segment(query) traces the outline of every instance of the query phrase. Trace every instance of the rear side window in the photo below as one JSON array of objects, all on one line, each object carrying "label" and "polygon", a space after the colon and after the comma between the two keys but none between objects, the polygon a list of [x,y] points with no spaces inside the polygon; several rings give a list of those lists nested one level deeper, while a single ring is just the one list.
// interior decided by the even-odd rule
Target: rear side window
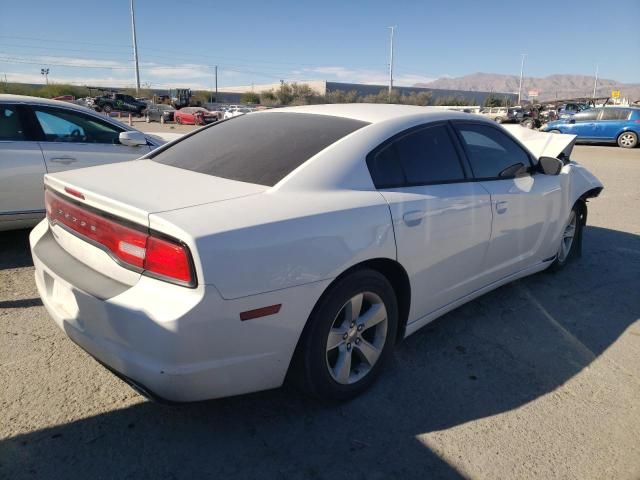
[{"label": "rear side window", "polygon": [[630,111],[625,109],[613,108],[604,108],[602,115],[601,120],[627,120],[630,115]]},{"label": "rear side window", "polygon": [[528,154],[513,140],[496,128],[487,125],[473,124],[458,124],[457,127],[467,152],[475,178],[491,179],[503,177],[513,167],[520,165],[527,167],[531,164]]},{"label": "rear side window", "polygon": [[389,188],[403,186],[449,183],[464,180],[465,176],[457,153],[446,125],[445,124],[427,126],[407,133],[398,137],[382,149],[369,156],[368,164],[372,178],[377,188]]},{"label": "rear side window", "polygon": [[334,116],[285,112],[281,113],[249,114],[218,123],[184,139],[171,147],[152,156],[153,160],[163,164],[228,179],[268,186],[272,186],[311,157],[347,135],[369,124],[368,123]]},{"label": "rear side window", "polygon": [[14,105],[0,105],[0,141],[20,141],[26,139],[26,133],[16,106]]}]

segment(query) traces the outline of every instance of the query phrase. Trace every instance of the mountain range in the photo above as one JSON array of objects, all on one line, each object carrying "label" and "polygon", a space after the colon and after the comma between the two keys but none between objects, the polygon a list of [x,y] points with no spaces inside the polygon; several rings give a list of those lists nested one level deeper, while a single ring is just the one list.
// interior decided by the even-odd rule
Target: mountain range
[{"label": "mountain range", "polygon": [[[524,77],[522,90],[524,99],[528,98],[528,91],[537,90],[539,100],[545,100],[564,99],[589,96],[593,94],[594,76],[562,74],[555,74],[541,78],[531,77]],[[418,83],[413,86],[420,87],[475,91],[492,91],[501,93],[514,92],[518,93],[519,77],[515,75],[508,75],[485,73],[475,73],[469,75],[453,78],[442,78],[426,83]],[[598,80],[596,96],[610,96],[613,90],[620,90],[622,98],[627,97],[632,101],[640,99],[640,83],[623,83],[603,78]]]}]

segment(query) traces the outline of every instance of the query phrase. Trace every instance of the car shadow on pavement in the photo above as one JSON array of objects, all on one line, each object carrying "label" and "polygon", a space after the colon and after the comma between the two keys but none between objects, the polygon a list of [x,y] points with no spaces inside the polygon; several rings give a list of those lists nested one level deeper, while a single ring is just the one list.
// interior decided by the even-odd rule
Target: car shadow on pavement
[{"label": "car shadow on pavement", "polygon": [[29,246],[29,236],[30,230],[25,229],[21,230],[0,232],[0,270],[32,266],[33,264]]},{"label": "car shadow on pavement", "polygon": [[[0,442],[0,474],[10,478],[280,478],[293,479],[338,478],[456,478],[467,475],[453,467],[423,440],[422,436],[518,408],[558,388],[579,373],[608,348],[640,317],[640,297],[625,286],[637,284],[640,272],[640,236],[589,226],[585,231],[584,257],[557,274],[544,272],[503,287],[440,318],[400,344],[392,362],[372,390],[345,405],[325,406],[305,398],[289,387],[241,397],[169,407],[144,401],[129,407],[10,438]],[[497,454],[488,450],[487,461]]]}]

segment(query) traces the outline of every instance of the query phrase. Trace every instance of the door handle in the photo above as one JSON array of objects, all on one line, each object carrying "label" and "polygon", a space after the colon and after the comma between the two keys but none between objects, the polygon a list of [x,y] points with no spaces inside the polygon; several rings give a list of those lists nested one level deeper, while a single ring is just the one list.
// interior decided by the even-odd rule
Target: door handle
[{"label": "door handle", "polygon": [[404,223],[408,226],[415,226],[420,224],[425,214],[424,211],[418,210],[408,212],[403,215],[403,219]]},{"label": "door handle", "polygon": [[49,160],[53,163],[58,163],[66,165],[76,162],[76,159],[72,157],[55,157]]},{"label": "door handle", "polygon": [[507,201],[499,201],[495,203],[495,208],[497,213],[500,214],[504,213],[507,211],[508,203]]}]

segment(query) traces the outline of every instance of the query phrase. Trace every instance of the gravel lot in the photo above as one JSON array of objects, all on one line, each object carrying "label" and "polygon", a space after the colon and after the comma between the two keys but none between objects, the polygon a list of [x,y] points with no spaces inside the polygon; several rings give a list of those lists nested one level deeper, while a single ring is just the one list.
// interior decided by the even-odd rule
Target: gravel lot
[{"label": "gravel lot", "polygon": [[544,272],[499,289],[439,319],[400,345],[393,361],[377,385],[362,397],[342,406],[321,406],[288,389],[177,407],[165,407],[144,400],[68,340],[48,317],[35,290],[26,232],[0,233],[0,478],[137,478],[163,479],[194,478],[378,479],[387,478],[513,478],[640,479],[640,228],[640,149],[578,146],[573,155],[606,183],[602,196],[590,202],[589,225],[585,232],[584,257],[557,275]]}]

